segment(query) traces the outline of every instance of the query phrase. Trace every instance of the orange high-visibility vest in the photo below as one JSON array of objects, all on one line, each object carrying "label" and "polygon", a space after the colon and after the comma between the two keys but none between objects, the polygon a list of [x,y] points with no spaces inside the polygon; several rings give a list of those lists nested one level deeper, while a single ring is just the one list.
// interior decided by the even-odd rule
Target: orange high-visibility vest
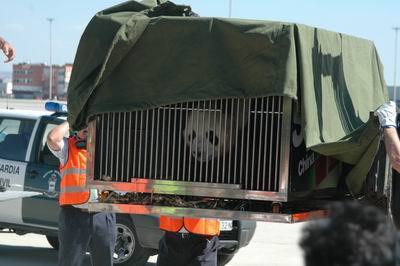
[{"label": "orange high-visibility vest", "polygon": [[64,166],[60,165],[61,180],[60,189],[59,204],[62,205],[82,204],[88,201],[90,195],[89,190],[85,187],[86,181],[86,172],[87,150],[84,148],[78,149],[75,144],[78,140],[74,137],[70,137],[68,140],[68,156],[67,161]]},{"label": "orange high-visibility vest", "polygon": [[220,231],[220,223],[218,219],[193,218],[183,217],[178,217],[160,216],[160,229],[167,231],[174,232],[180,232],[184,227],[188,232],[201,235],[215,236],[219,235]]}]

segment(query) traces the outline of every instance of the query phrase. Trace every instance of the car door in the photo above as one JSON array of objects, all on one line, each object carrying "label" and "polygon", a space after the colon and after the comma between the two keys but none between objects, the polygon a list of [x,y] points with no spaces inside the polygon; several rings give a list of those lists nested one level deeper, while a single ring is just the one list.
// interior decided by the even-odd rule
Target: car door
[{"label": "car door", "polygon": [[46,144],[47,133],[56,126],[62,123],[64,120],[58,118],[47,116],[43,116],[40,121],[36,136],[32,146],[31,157],[27,165],[25,183],[25,190],[38,191],[43,194],[36,196],[23,199],[22,210],[22,215],[24,223],[33,224],[44,227],[57,227],[58,223],[58,214],[59,210],[58,199],[60,183],[59,160],[51,153]]},{"label": "car door", "polygon": [[37,120],[35,119],[22,118],[16,115],[4,114],[0,114],[0,185],[1,189],[0,202],[0,223],[15,224],[22,224],[22,218],[21,211],[22,201],[21,196],[23,192],[24,181],[27,164],[26,160],[28,148],[34,126]]}]

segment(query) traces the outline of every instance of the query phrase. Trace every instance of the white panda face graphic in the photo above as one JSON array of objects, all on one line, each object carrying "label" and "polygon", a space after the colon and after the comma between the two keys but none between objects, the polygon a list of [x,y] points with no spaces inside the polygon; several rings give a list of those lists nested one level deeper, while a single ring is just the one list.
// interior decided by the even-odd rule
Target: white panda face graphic
[{"label": "white panda face graphic", "polygon": [[183,136],[186,144],[191,148],[191,155],[198,161],[206,162],[214,159],[218,157],[223,153],[229,152],[229,141],[231,136],[230,125],[231,123],[229,117],[222,113],[215,113],[215,117],[213,113],[201,111],[195,111],[189,113],[186,127],[183,132]]}]

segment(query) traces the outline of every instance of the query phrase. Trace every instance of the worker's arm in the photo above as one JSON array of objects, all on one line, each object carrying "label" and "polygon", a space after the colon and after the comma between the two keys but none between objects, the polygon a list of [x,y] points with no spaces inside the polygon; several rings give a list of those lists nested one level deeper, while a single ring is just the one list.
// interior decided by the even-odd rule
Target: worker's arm
[{"label": "worker's arm", "polygon": [[5,40],[1,37],[0,38],[0,50],[2,50],[4,54],[7,58],[7,60],[3,62],[5,62],[5,63],[9,62],[15,58],[15,49]]},{"label": "worker's arm", "polygon": [[374,113],[378,116],[380,124],[383,129],[384,133],[384,140],[387,153],[391,164],[393,169],[400,173],[400,142],[399,137],[397,133],[397,126],[396,121],[397,115],[395,102],[391,101],[385,104],[378,108],[378,110]]},{"label": "worker's arm", "polygon": [[392,127],[388,127],[390,128],[384,128],[384,140],[387,153],[393,169],[400,173],[400,141],[397,132],[396,128]]},{"label": "worker's arm", "polygon": [[47,144],[51,150],[55,151],[59,151],[63,148],[64,142],[64,136],[68,134],[69,130],[69,126],[68,122],[65,122],[61,124],[52,129],[49,133],[47,137]]}]

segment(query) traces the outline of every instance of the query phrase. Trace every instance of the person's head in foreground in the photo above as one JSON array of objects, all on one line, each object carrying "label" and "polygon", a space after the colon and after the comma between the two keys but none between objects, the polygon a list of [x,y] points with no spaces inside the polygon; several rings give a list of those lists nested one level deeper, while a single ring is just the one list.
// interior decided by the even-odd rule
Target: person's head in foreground
[{"label": "person's head in foreground", "polygon": [[353,202],[337,203],[330,206],[330,218],[312,222],[304,227],[300,245],[303,250],[306,266],[377,266],[396,265],[397,255],[396,249],[397,233],[388,219],[383,212],[372,206],[362,205],[354,200]]}]

